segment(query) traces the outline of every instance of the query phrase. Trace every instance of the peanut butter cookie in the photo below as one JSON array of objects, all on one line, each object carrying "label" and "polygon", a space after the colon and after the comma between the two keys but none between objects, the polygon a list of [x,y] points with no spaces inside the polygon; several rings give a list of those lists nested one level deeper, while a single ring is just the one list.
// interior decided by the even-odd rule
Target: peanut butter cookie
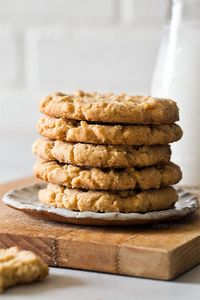
[{"label": "peanut butter cookie", "polygon": [[56,141],[45,139],[40,138],[35,141],[32,148],[33,153],[39,157],[48,160],[56,160],[60,162],[60,163],[64,163],[82,166],[86,166],[106,168],[111,167],[118,168],[141,167],[154,165],[161,164],[165,164],[169,163],[171,154],[170,145],[139,146],[135,146],[105,145],[99,145],[79,143],[66,142],[60,141]]},{"label": "peanut butter cookie", "polygon": [[28,283],[41,280],[45,278],[48,274],[48,268],[47,264],[43,262],[41,258],[40,258],[30,251],[20,250],[16,247],[12,247],[8,249],[0,249],[0,291],[2,291],[6,288],[17,284]]},{"label": "peanut butter cookie", "polygon": [[117,95],[113,93],[102,94],[98,93],[88,93],[79,91],[72,94],[54,93],[43,98],[40,103],[40,110],[41,112],[50,116],[66,118],[70,119],[102,122],[121,123],[148,124],[170,124],[179,120],[179,116],[178,108],[176,104],[173,100],[155,98],[148,96],[135,96],[124,94]]},{"label": "peanut butter cookie", "polygon": [[100,190],[121,190],[134,189],[138,188],[142,190],[152,189],[153,188],[157,189],[162,186],[166,186],[174,184],[181,180],[182,175],[180,169],[176,164],[171,163],[161,166],[148,167],[140,169],[131,168],[123,169],[103,169],[92,167],[91,168],[74,166],[75,165],[60,164],[55,161],[46,161],[40,160],[35,164],[34,172],[36,177],[46,181],[65,186],[69,188],[95,189]]},{"label": "peanut butter cookie", "polygon": [[173,207],[178,198],[175,188],[169,187],[161,188],[157,190],[140,191],[136,191],[132,190],[116,192],[100,191],[88,191],[73,189],[69,189],[62,186],[57,185],[53,184],[48,184],[47,188],[39,191],[39,198],[41,202],[58,208],[64,208],[77,211],[107,212],[118,212],[127,213],[134,212],[143,213],[152,211],[161,210],[167,209]]},{"label": "peanut butter cookie", "polygon": [[98,144],[123,145],[151,145],[166,144],[171,143],[180,139],[182,135],[182,131],[180,127],[176,124],[164,125],[106,125],[89,123],[85,121],[74,121],[66,119],[58,118],[53,118],[46,116],[42,116],[39,121],[37,127],[40,134],[45,137],[56,140],[60,140],[70,142],[78,142]]}]

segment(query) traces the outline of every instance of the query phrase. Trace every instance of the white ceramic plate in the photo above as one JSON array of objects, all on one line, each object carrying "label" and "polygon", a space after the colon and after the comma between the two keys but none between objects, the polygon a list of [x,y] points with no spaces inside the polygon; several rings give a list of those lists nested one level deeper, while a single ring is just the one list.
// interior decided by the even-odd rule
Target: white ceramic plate
[{"label": "white ceramic plate", "polygon": [[13,190],[5,194],[2,199],[4,203],[16,209],[21,210],[33,216],[48,220],[77,224],[96,225],[123,225],[142,224],[175,220],[186,216],[196,211],[199,207],[199,202],[197,196],[184,189],[178,188],[177,191],[179,195],[179,199],[174,208],[166,210],[143,213],[105,213],[83,212],[70,211],[66,209],[50,207],[47,205],[40,203],[38,199],[38,190],[45,187],[45,184],[37,184]]}]

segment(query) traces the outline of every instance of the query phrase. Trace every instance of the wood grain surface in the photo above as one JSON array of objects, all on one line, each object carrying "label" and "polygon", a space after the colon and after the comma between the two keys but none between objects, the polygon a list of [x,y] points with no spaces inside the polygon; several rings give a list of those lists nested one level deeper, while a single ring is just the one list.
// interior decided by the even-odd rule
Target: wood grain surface
[{"label": "wood grain surface", "polygon": [[[134,276],[167,280],[173,279],[187,270],[200,263],[200,216],[199,211],[183,220],[177,222],[165,223],[155,223],[151,225],[135,226],[124,228],[77,226],[39,220],[21,212],[6,206],[0,201],[0,247],[5,248],[10,246],[17,245],[21,248],[31,250],[40,255],[49,265],[70,268],[89,270]],[[21,186],[25,186],[35,182],[34,178],[31,177],[5,184],[0,186],[0,192],[1,196],[9,190]],[[199,193],[198,188],[194,192]]]}]

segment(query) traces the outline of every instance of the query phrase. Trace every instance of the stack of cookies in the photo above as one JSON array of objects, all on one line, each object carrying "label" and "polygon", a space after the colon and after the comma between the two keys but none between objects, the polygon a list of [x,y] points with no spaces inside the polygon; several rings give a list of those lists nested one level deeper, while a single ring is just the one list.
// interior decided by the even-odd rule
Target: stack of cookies
[{"label": "stack of cookies", "polygon": [[47,187],[39,192],[40,201],[51,206],[77,211],[108,212],[121,212],[125,213],[136,212],[143,213],[151,211],[162,210],[173,207],[178,198],[176,191],[171,185],[178,183],[182,176],[180,168],[170,161],[171,152],[169,143],[179,140],[182,135],[182,129],[175,123],[179,118],[178,109],[175,102],[171,100],[154,98],[145,96],[132,96],[125,94],[116,95],[112,93],[103,94],[78,91],[72,94],[54,93],[42,99],[40,103],[40,110],[44,115],[40,118],[37,128],[42,137],[33,143],[33,153],[39,157],[34,169],[35,176],[49,183]]}]

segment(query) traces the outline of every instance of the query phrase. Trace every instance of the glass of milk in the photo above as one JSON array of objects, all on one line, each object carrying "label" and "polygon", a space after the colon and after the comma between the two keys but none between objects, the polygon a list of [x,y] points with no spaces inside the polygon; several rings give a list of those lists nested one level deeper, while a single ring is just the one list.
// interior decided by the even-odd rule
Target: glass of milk
[{"label": "glass of milk", "polygon": [[186,185],[195,186],[200,185],[200,0],[172,0],[172,4],[171,19],[168,26],[165,27],[163,37],[161,44],[152,82],[151,93],[154,96],[174,99],[178,104],[180,111],[180,124],[183,130],[183,139],[172,145],[172,160],[181,166],[183,173],[183,179],[181,183]]}]

